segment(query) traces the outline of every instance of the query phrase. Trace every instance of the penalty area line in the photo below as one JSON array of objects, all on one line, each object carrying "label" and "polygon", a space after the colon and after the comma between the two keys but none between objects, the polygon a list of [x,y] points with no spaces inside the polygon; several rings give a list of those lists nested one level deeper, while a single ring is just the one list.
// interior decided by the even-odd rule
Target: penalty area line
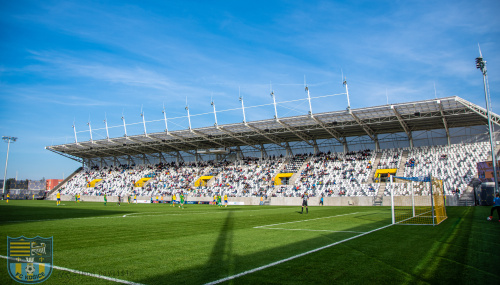
[{"label": "penalty area line", "polygon": [[256,228],[265,228],[267,227],[281,225],[295,223],[303,222],[316,220],[323,219],[338,217],[349,215],[352,215],[360,213],[358,212],[353,212],[355,213],[351,213],[336,215],[332,216],[322,217],[312,219],[300,220],[288,222],[279,223],[275,224],[271,224],[267,225],[253,227]]},{"label": "penalty area line", "polygon": [[[143,284],[130,281],[126,280],[119,279],[102,275],[86,272],[67,268],[53,265],[49,265],[48,267],[52,267],[52,268],[73,273],[97,278],[115,282],[123,284],[132,285],[143,285]],[[9,257],[1,255],[0,254],[0,258],[2,258],[8,260],[12,260],[16,261],[16,259],[14,258]]]},{"label": "penalty area line", "polygon": [[311,231],[324,232],[328,232],[345,233],[363,233],[365,232],[353,231],[345,231],[327,230],[323,230],[305,229],[298,229],[280,228],[269,228],[265,227],[267,228],[263,228],[261,229],[279,230],[299,231]]},{"label": "penalty area line", "polygon": [[349,238],[314,249],[294,256],[271,263],[266,265],[242,272],[241,273],[230,276],[217,280],[204,284],[207,285],[212,285],[217,284],[238,278],[239,277],[259,271],[272,267],[303,256],[320,251],[327,248],[352,240],[357,238],[389,227],[394,224],[390,224],[364,233]]}]

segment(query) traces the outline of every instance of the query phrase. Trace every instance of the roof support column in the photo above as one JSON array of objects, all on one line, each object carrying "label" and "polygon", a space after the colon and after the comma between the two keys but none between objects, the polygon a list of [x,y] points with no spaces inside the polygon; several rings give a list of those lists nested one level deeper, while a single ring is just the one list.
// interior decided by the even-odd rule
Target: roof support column
[{"label": "roof support column", "polygon": [[236,158],[237,160],[241,160],[244,159],[244,155],[239,145],[238,147],[237,145],[236,150]]},{"label": "roof support column", "polygon": [[401,115],[396,109],[393,105],[391,105],[391,109],[392,109],[397,118],[404,130],[407,135],[409,140],[410,148],[411,150],[413,147],[413,143],[412,132],[406,123]]},{"label": "roof support column", "polygon": [[89,158],[89,163],[90,167],[94,166],[98,166],[95,161],[91,158]]},{"label": "roof support column", "polygon": [[203,159],[201,155],[199,153],[195,152],[195,161],[198,166],[199,161],[200,162],[204,160]]},{"label": "roof support column", "polygon": [[370,138],[374,141],[376,150],[377,152],[380,148],[380,146],[377,134],[365,123],[356,115],[351,111],[353,110],[348,109],[348,112],[355,120],[365,131]]},{"label": "roof support column", "polygon": [[166,162],[166,160],[162,153],[161,152],[157,155],[159,155],[159,162],[161,163],[163,162],[161,161]]},{"label": "roof support column", "polygon": [[445,130],[446,131],[447,139],[448,146],[452,145],[451,144],[449,129],[447,121],[445,117],[445,116],[442,104],[440,100],[438,100],[436,101],[439,107],[440,112],[442,119]]},{"label": "roof support column", "polygon": [[103,167],[103,163],[105,166],[109,166],[108,165],[104,158],[101,157],[100,166],[101,167]]},{"label": "roof support column", "polygon": [[261,160],[265,160],[263,159],[267,158],[267,153],[265,148],[263,144],[260,144],[261,148],[260,147],[261,156]]},{"label": "roof support column", "polygon": [[179,151],[175,152],[177,153],[176,158],[176,163],[178,166],[180,162],[185,160],[183,158]]},{"label": "roof support column", "polygon": [[319,152],[319,147],[318,147],[316,139],[313,139],[314,150],[314,154],[317,155]]},{"label": "roof support column", "polygon": [[288,142],[285,142],[286,150],[286,156],[288,157],[292,157],[293,155],[293,153],[290,146]]}]

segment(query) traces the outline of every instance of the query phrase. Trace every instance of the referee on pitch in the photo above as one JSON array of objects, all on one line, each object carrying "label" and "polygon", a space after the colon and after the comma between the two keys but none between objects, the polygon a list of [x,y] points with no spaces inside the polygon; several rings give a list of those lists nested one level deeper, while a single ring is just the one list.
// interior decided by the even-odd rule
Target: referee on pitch
[{"label": "referee on pitch", "polygon": [[308,192],[304,192],[304,194],[302,196],[302,201],[303,199],[302,205],[302,209],[301,214],[303,214],[304,205],[306,208],[306,214],[308,214],[308,201],[309,197],[307,193]]}]

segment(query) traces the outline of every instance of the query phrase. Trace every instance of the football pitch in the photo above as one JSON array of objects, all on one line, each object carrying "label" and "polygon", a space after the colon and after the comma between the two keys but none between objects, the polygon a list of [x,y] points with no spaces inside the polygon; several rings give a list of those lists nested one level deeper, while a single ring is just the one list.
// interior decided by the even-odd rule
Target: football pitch
[{"label": "football pitch", "polygon": [[448,219],[437,226],[390,225],[391,217],[390,207],[309,207],[309,213],[300,214],[300,207],[260,206],[229,206],[223,209],[213,205],[185,205],[184,209],[164,204],[127,204],[79,202],[64,201],[58,208],[55,201],[0,201],[0,284],[17,284],[9,275],[7,269],[7,237],[53,237],[53,272],[43,284],[252,284],[450,284],[498,284],[500,277],[500,223],[496,220],[486,221],[490,207],[447,207]]}]

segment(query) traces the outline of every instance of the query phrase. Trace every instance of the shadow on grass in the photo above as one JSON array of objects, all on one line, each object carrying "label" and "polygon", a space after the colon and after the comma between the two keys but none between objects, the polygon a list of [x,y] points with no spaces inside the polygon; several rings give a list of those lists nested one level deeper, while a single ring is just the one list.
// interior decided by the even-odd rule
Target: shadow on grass
[{"label": "shadow on grass", "polygon": [[81,208],[35,206],[17,205],[0,206],[0,225],[3,224],[28,222],[48,220],[57,220],[77,218],[83,218],[105,216],[116,215],[126,213],[126,211],[108,210]]},{"label": "shadow on grass", "polygon": [[[278,245],[270,250],[260,251],[251,254],[243,255],[238,255],[233,252],[233,230],[236,221],[231,212],[228,212],[224,222],[219,231],[219,234],[214,244],[208,261],[204,265],[191,267],[171,273],[152,276],[145,279],[133,281],[143,284],[164,284],[168,283],[179,284],[203,284],[224,278],[230,276],[284,259],[333,243],[356,235],[352,233],[325,233],[320,236],[311,239],[307,239],[297,242],[287,243],[284,236],[283,245]],[[360,225],[347,230],[357,232],[366,232],[367,225]],[[379,227],[387,225],[387,221],[379,222],[380,224],[374,227]],[[276,283],[281,283],[276,279],[270,279],[265,282]],[[238,283],[239,278],[228,282],[232,283]],[[302,270],[298,270],[295,274],[302,274]],[[260,233],[256,238],[263,237]],[[300,211],[292,211],[295,213],[300,213]],[[261,241],[265,243],[266,239]]]}]

